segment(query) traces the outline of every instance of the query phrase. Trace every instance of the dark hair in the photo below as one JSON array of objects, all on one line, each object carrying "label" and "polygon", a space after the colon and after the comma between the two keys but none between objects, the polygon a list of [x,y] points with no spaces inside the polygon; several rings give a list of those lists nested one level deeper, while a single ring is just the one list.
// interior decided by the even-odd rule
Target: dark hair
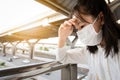
[{"label": "dark hair", "polygon": [[[81,17],[80,14],[80,13],[93,16],[93,17],[97,17],[100,12],[102,12],[104,16],[104,23],[102,28],[103,32],[103,37],[105,44],[105,56],[108,57],[110,55],[112,55],[112,58],[116,53],[117,55],[119,50],[118,45],[118,41],[120,38],[120,27],[116,22],[116,20],[115,20],[113,15],[109,7],[105,1],[106,0],[78,0],[77,4],[73,7],[71,15],[73,15],[73,14],[79,17]],[[96,44],[95,46],[89,46],[87,47],[89,51],[93,54],[95,54],[98,49]],[[113,49],[114,53],[110,54],[111,49],[112,51]]]}]

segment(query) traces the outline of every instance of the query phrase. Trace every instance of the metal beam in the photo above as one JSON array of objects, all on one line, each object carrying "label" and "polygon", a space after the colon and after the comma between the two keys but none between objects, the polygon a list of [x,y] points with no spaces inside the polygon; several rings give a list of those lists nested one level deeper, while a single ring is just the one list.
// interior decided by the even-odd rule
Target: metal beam
[{"label": "metal beam", "polygon": [[54,10],[63,14],[67,16],[69,15],[70,11],[69,11],[66,9],[64,9],[66,8],[59,5],[51,0],[35,0],[49,7]]},{"label": "metal beam", "polygon": [[13,67],[2,69],[0,69],[0,78],[4,80],[7,78],[10,78],[10,76],[14,77],[14,80],[19,80],[27,78],[34,76],[41,75],[39,74],[47,73],[53,71],[59,70],[62,69],[62,80],[77,80],[77,65],[75,64],[61,64],[57,62],[44,62],[42,63],[29,64],[27,65],[22,66],[18,66],[11,68]]}]

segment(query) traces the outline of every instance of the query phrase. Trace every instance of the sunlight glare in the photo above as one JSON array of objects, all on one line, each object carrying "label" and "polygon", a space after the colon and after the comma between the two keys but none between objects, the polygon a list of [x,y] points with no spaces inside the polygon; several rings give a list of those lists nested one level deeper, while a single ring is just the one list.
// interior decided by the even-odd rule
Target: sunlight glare
[{"label": "sunlight glare", "polygon": [[[29,23],[37,19],[39,19],[46,16],[45,14],[46,10],[48,15],[48,11],[51,12],[56,12],[51,9],[39,3],[34,0],[0,0],[0,11],[1,9],[0,14],[0,29],[1,27],[0,32],[0,34],[11,29],[15,29],[13,28],[18,27],[24,24]],[[45,13],[44,14],[44,15],[41,14]]]},{"label": "sunlight glare", "polygon": [[116,22],[119,24],[120,24],[120,19]]}]

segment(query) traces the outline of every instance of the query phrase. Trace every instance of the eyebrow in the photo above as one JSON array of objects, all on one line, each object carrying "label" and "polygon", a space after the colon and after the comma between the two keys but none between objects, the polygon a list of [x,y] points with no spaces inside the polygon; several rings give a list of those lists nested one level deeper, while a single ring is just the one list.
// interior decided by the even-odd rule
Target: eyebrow
[{"label": "eyebrow", "polygon": [[88,23],[90,22],[86,21],[80,14],[78,15],[73,15],[80,20],[80,21]]}]

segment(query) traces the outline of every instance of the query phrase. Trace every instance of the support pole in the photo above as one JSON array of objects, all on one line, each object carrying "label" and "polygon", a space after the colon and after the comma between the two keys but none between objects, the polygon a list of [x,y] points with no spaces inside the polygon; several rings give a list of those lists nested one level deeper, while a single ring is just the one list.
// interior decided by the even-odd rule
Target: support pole
[{"label": "support pole", "polygon": [[3,44],[3,48],[2,53],[3,51],[4,56],[6,56],[6,45]]},{"label": "support pole", "polygon": [[34,49],[35,45],[39,40],[39,39],[34,42],[29,42],[27,39],[26,41],[30,47],[30,59],[33,59],[34,53]]},{"label": "support pole", "polygon": [[8,43],[6,41],[5,43],[1,43],[2,45],[3,50],[2,48],[3,55],[4,56],[8,55],[6,53],[6,46]]},{"label": "support pole", "polygon": [[77,80],[77,64],[69,64],[67,67],[62,69],[61,74],[61,80]]},{"label": "support pole", "polygon": [[33,59],[34,53],[34,48],[35,44],[34,43],[30,43],[30,59]]},{"label": "support pole", "polygon": [[12,52],[13,56],[15,56],[17,48],[15,47],[21,42],[12,43],[11,41],[12,48]]}]

